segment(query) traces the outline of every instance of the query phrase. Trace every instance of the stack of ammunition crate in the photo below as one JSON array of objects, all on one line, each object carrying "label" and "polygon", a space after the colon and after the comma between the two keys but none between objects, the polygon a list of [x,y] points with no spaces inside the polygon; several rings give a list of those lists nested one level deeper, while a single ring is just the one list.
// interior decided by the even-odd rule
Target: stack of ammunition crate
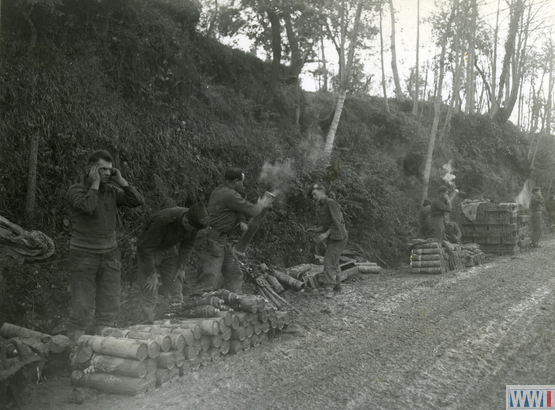
[{"label": "stack of ammunition crate", "polygon": [[440,274],[449,271],[449,255],[444,249],[441,242],[427,241],[413,246],[411,251],[410,262],[413,273],[436,273]]},{"label": "stack of ammunition crate", "polygon": [[[526,239],[529,235],[525,227],[528,219],[524,213],[519,218],[519,211],[516,203],[505,203],[497,204],[484,202],[479,204],[475,220],[473,221],[465,218],[461,224],[462,238],[462,242],[466,244],[473,243],[479,244],[480,248],[486,253],[497,255],[514,255],[519,253],[522,246],[526,245]],[[519,230],[519,222],[521,226]]]}]

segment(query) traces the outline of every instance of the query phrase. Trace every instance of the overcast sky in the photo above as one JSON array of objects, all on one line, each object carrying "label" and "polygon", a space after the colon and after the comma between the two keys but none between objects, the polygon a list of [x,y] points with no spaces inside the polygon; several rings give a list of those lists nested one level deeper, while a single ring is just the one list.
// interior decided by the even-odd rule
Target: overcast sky
[{"label": "overcast sky", "polygon": [[[396,13],[396,34],[398,69],[403,89],[405,91],[405,80],[415,63],[415,59],[417,16],[417,0],[393,0]],[[424,21],[437,9],[435,0],[420,0],[420,66],[437,53],[433,42],[430,24]],[[364,56],[368,72],[374,74],[372,93],[381,94],[381,76],[379,56],[379,37],[373,42],[374,46],[373,55]],[[498,0],[477,0],[480,15],[494,28],[498,4]],[[542,6],[541,18],[545,20],[546,24],[551,26],[555,25],[555,0],[525,0]],[[385,65],[386,75],[391,81],[391,56],[389,52],[389,37],[391,32],[390,19],[389,15],[384,14],[383,24],[384,46],[387,51],[385,55]],[[507,0],[500,0],[500,17],[499,52],[501,58],[503,51],[503,44],[508,24],[508,9]],[[317,85],[312,77],[308,75],[303,75],[303,88],[310,90],[316,89]],[[331,46],[326,56],[335,65],[337,58],[336,51]],[[318,65],[309,65],[305,71],[312,69]],[[390,83],[389,88],[390,96],[393,88]],[[389,13],[389,8],[384,10]]]}]

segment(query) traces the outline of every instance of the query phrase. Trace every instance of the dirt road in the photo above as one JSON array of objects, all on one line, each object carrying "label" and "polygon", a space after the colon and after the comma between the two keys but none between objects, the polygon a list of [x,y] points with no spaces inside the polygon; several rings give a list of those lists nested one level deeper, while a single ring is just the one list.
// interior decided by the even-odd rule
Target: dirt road
[{"label": "dirt road", "polygon": [[[302,316],[295,319],[295,325],[279,339],[236,356],[228,356],[143,396],[132,398],[72,390],[67,379],[51,380],[30,390],[30,403],[23,409],[170,409],[388,409],[502,409],[505,405],[505,384],[554,384],[555,341],[555,270],[553,262],[555,239],[543,242],[543,248],[528,251],[518,256],[494,259],[479,267],[441,275],[412,275],[408,270],[388,271],[378,275],[367,275],[345,285],[344,293],[330,300],[313,293],[287,294],[287,298],[303,311]],[[88,396],[81,404],[74,403],[77,394],[83,399],[82,393]]]}]

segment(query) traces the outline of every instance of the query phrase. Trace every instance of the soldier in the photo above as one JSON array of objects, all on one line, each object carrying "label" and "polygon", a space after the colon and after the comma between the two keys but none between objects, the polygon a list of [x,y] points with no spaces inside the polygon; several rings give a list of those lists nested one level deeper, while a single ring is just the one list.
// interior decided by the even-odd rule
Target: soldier
[{"label": "soldier", "polygon": [[429,227],[429,223],[431,207],[431,203],[428,199],[424,199],[422,207],[419,213],[419,217],[420,227],[416,237],[423,239],[430,237],[431,232]]},{"label": "soldier", "polygon": [[539,243],[541,237],[542,231],[542,210],[544,203],[544,199],[542,195],[540,187],[534,187],[532,195],[530,202],[531,222],[532,229],[531,242],[531,247],[542,247]]},{"label": "soldier", "polygon": [[451,220],[450,214],[448,212],[445,216],[445,239],[449,242],[454,243],[461,244],[462,233],[458,225],[455,221]]},{"label": "soldier", "polygon": [[227,236],[237,224],[244,232],[248,227],[245,218],[252,218],[271,205],[271,199],[267,197],[260,198],[255,205],[240,196],[244,189],[245,174],[239,169],[232,168],[225,171],[225,181],[212,192],[207,206],[210,217],[209,227],[199,232],[195,248],[198,257],[197,282],[190,296],[199,296],[206,292],[219,288],[223,281],[223,286],[229,291],[241,294],[243,277],[237,256],[228,241]]},{"label": "soldier", "polygon": [[190,208],[178,207],[164,209],[152,215],[146,222],[137,242],[138,276],[141,308],[143,317],[141,323],[154,323],[158,291],[158,274],[160,274],[164,299],[169,303],[179,303],[183,302],[182,287],[185,274],[185,270],[194,246],[198,231],[205,228],[208,224],[209,218],[207,210],[202,203],[197,203]]},{"label": "soldier", "polygon": [[91,309],[95,308],[94,334],[100,334],[103,327],[115,325],[120,309],[120,281],[121,257],[116,238],[116,213],[118,206],[136,207],[143,204],[144,200],[137,190],[129,185],[119,170],[113,167],[114,160],[108,152],[101,150],[92,153],[88,160],[88,172],[83,181],[70,187],[67,194],[71,214],[72,228],[69,249],[69,268],[71,275],[71,302],[69,318],[66,327],[75,342],[85,331],[89,323]]},{"label": "soldier", "polygon": [[445,214],[451,212],[452,207],[450,198],[448,194],[448,188],[445,186],[441,186],[438,190],[438,196],[432,200],[431,204],[429,224],[430,233],[430,237],[435,238],[441,241],[445,239]]},{"label": "soldier", "polygon": [[326,248],[324,259],[324,272],[318,276],[318,282],[322,285],[327,297],[332,297],[331,289],[336,292],[341,292],[341,286],[339,278],[339,259],[348,239],[348,235],[340,206],[336,201],[328,197],[325,189],[322,184],[313,184],[310,189],[310,195],[317,203],[320,222],[320,226],[308,229],[309,232],[317,233],[316,241],[324,244]]}]

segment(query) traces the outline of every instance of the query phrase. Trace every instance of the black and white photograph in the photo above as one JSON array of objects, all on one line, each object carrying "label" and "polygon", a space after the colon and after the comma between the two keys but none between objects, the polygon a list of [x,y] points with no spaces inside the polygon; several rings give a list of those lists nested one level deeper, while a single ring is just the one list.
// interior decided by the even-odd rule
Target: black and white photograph
[{"label": "black and white photograph", "polygon": [[555,409],[555,102],[555,0],[0,0],[0,410],[454,410]]}]

